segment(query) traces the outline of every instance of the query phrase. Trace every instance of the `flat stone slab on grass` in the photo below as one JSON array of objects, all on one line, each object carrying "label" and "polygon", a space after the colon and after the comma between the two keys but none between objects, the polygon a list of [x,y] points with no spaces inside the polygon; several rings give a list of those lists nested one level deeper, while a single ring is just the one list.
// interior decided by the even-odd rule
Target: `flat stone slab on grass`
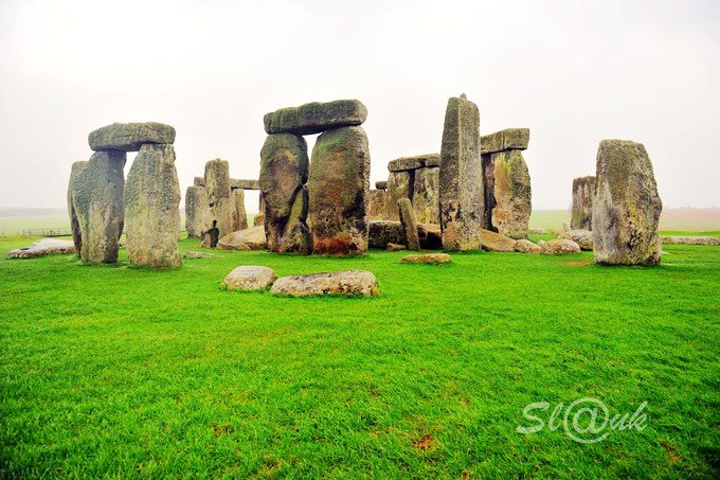
[{"label": "flat stone slab on grass", "polygon": [[199,259],[214,258],[217,256],[215,255],[210,253],[191,251],[186,251],[184,254],[184,258],[189,259]]},{"label": "flat stone slab on grass", "polygon": [[33,258],[46,255],[55,254],[70,254],[76,252],[73,241],[54,239],[42,239],[33,243],[30,247],[13,250],[8,253],[8,257],[12,258],[21,259]]},{"label": "flat stone slab on grass", "polygon": [[482,242],[482,249],[487,251],[500,252],[511,252],[515,251],[515,246],[516,240],[502,234],[484,229],[480,229]]},{"label": "flat stone slab on grass", "polygon": [[270,134],[285,133],[292,133],[298,135],[307,135],[319,133],[324,131],[341,127],[362,125],[367,117],[367,108],[358,100],[337,100],[332,102],[322,103],[314,102],[295,107],[284,108],[268,113],[264,117],[264,125],[266,133]]},{"label": "flat stone slab on grass", "polygon": [[375,296],[379,295],[377,280],[374,274],[368,271],[360,270],[352,270],[301,276],[293,276],[283,277],[274,282],[270,292],[275,295],[283,295],[297,297],[330,295],[351,296]]},{"label": "flat stone slab on grass", "polygon": [[90,133],[88,138],[90,147],[93,151],[118,150],[128,152],[132,152],[139,151],[143,144],[173,144],[175,139],[176,133],[174,127],[165,124],[154,122],[147,122],[143,123],[115,123],[95,130]]},{"label": "flat stone slab on grass", "polygon": [[258,291],[266,289],[271,286],[276,278],[274,270],[270,268],[262,266],[238,266],[224,278],[223,284],[228,290],[235,291]]},{"label": "flat stone slab on grass", "polygon": [[720,245],[720,239],[715,237],[703,236],[663,236],[662,239],[663,244],[676,244],[693,245],[712,246],[716,246]]},{"label": "flat stone slab on grass", "polygon": [[399,263],[418,263],[431,264],[438,265],[452,262],[452,258],[448,254],[442,253],[428,253],[426,254],[413,254],[407,255],[403,257],[399,260]]},{"label": "flat stone slab on grass", "polygon": [[581,249],[577,243],[571,240],[565,239],[554,239],[547,242],[541,242],[540,245],[542,254],[550,254],[555,255],[580,253]]},{"label": "flat stone slab on grass", "polygon": [[515,242],[514,247],[515,251],[517,252],[529,254],[540,254],[542,250],[540,246],[526,239],[520,239]]},{"label": "flat stone slab on grass", "polygon": [[257,226],[231,233],[222,237],[218,242],[217,248],[221,250],[263,250],[267,248],[267,243],[264,226]]}]

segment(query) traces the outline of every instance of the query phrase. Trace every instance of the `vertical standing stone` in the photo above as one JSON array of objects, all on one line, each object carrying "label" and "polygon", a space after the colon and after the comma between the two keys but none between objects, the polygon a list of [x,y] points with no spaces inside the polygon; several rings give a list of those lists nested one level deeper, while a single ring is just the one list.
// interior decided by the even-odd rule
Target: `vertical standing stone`
[{"label": "vertical standing stone", "polygon": [[269,250],[278,253],[293,252],[307,254],[311,252],[309,229],[307,225],[308,201],[307,191],[304,186],[308,176],[308,167],[307,144],[301,136],[287,133],[268,135],[261,151],[261,168],[259,181],[261,192],[260,197],[264,205],[264,224]]},{"label": "vertical standing stone", "polygon": [[76,212],[76,208],[73,201],[74,195],[74,189],[73,185],[82,174],[87,165],[87,161],[78,161],[73,163],[69,183],[67,195],[68,212],[70,217],[71,227],[76,256],[81,259],[82,241],[82,237],[79,220]]},{"label": "vertical standing stone", "polygon": [[208,209],[208,201],[205,187],[194,185],[187,188],[185,200],[185,221],[188,237],[193,238],[200,238],[205,230],[204,218],[206,210]]},{"label": "vertical standing stone", "polygon": [[595,176],[578,177],[573,180],[572,195],[571,229],[576,230],[592,230],[592,222],[593,200],[595,189]]},{"label": "vertical standing stone", "polygon": [[324,132],[318,138],[312,152],[312,158],[307,186],[310,198],[308,220],[312,238],[313,252],[322,254],[342,254],[353,255],[366,253],[368,242],[367,213],[369,185],[370,155],[366,133],[361,127],[343,127]]},{"label": "vertical standing stone", "polygon": [[407,248],[410,250],[420,250],[420,241],[413,207],[411,202],[408,198],[399,199],[398,206],[400,220],[403,230]]},{"label": "vertical standing stone", "polygon": [[214,220],[216,223],[216,227],[219,231],[219,238],[235,231],[233,221],[235,210],[235,202],[231,192],[229,169],[229,164],[226,160],[216,159],[207,162],[205,166],[205,187],[208,199],[208,209],[205,216],[204,223],[204,231],[211,230]]},{"label": "vertical standing stone", "polygon": [[494,195],[495,205],[492,210],[492,230],[514,239],[527,238],[530,217],[532,212],[531,201],[531,188],[529,172],[520,150],[510,150],[492,154],[494,169]]},{"label": "vertical standing stone", "polygon": [[245,208],[245,204],[244,191],[239,188],[234,188],[231,190],[234,208],[233,213],[233,231],[243,230],[248,228],[247,215]]},{"label": "vertical standing stone", "polygon": [[634,265],[638,264],[651,265],[660,263],[662,246],[658,232],[659,220],[662,209],[662,203],[658,193],[651,162],[643,144],[621,140],[602,140],[598,150],[592,223],[594,259],[597,263],[617,265]]},{"label": "vertical standing stone", "polygon": [[128,173],[125,196],[127,232],[126,230],[128,259],[134,265],[157,268],[166,267],[177,267],[182,264],[178,248],[178,239],[180,228],[180,217],[179,213],[180,191],[175,165],[175,152],[173,146],[168,144],[145,144],[141,148]]},{"label": "vertical standing stone", "polygon": [[376,190],[371,189],[369,192],[369,196],[368,217],[372,220],[381,220],[385,218],[387,208],[386,201],[386,191],[378,189]]},{"label": "vertical standing stone", "polygon": [[415,217],[418,223],[428,223],[439,224],[439,200],[438,196],[439,176],[439,167],[427,167],[414,170],[414,176],[412,202],[415,213]]},{"label": "vertical standing stone", "polygon": [[414,178],[414,170],[405,170],[403,171],[391,171],[388,177],[386,199],[386,209],[385,218],[388,220],[399,220],[398,201],[403,198],[412,199]]},{"label": "vertical standing stone", "polygon": [[123,202],[124,174],[123,170],[126,160],[126,153],[122,151],[110,150],[97,152],[91,156],[82,172],[75,176],[71,187],[73,194],[72,203],[74,207],[82,241],[80,257],[83,261],[97,263],[115,263],[118,257],[119,239],[123,230],[125,216]]},{"label": "vertical standing stone", "polygon": [[467,251],[480,250],[481,246],[480,230],[482,226],[484,196],[483,187],[482,164],[480,159],[479,130],[479,112],[477,106],[468,100],[464,94],[459,98],[450,98],[446,113],[441,152],[441,162],[439,178],[440,221],[442,230],[443,248],[448,251]]}]

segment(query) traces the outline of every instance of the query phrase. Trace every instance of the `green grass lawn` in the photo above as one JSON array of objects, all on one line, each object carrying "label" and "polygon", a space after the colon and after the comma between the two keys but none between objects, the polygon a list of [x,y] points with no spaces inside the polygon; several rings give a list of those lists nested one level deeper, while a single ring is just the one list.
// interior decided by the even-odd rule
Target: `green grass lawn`
[{"label": "green grass lawn", "polygon": [[[274,255],[264,252],[219,252],[213,260],[186,260],[183,268],[169,272],[128,268],[123,250],[120,266],[80,266],[71,255],[9,261],[5,253],[28,240],[0,239],[0,478],[26,477],[320,477],[347,478],[670,477],[719,478],[720,467],[720,248],[670,245],[661,268],[613,268],[593,266],[591,253],[553,257],[506,253],[455,254],[453,266],[398,265],[402,253],[373,252],[362,258],[344,259]],[[360,268],[376,273],[382,296],[368,299],[327,298],[295,299],[223,291],[217,286],[233,267],[245,264],[267,265],[282,275]],[[524,406],[537,402],[566,405],[585,396],[602,400],[612,413],[631,413],[646,400],[647,428],[612,432],[602,443],[577,444],[560,430],[521,435],[515,429],[532,423],[523,417]],[[181,249],[199,249],[197,240],[182,240]],[[550,411],[538,415],[547,422]]]}]

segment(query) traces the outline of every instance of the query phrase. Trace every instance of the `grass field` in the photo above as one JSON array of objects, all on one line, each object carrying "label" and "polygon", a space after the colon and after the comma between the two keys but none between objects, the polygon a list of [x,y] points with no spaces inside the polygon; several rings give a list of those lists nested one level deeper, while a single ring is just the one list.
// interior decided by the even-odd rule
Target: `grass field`
[{"label": "grass field", "polygon": [[[0,239],[0,478],[55,477],[170,477],[497,478],[518,477],[613,478],[684,477],[719,478],[720,468],[720,247],[669,246],[662,268],[605,268],[592,265],[592,253],[557,257],[494,253],[455,254],[453,266],[397,265],[401,253],[374,252],[362,258],[342,259],[274,255],[264,252],[219,252],[216,259],[186,261],[182,270],[156,271],[128,268],[122,251],[120,266],[80,266],[71,255],[9,261],[6,250],[27,244],[27,239]],[[372,270],[380,281],[381,297],[370,299],[318,298],[296,299],[221,291],[218,286],[226,273],[240,264],[267,265],[283,275],[356,268]],[[614,413],[631,413],[646,401],[647,428],[614,432],[597,444],[577,444],[559,429],[521,435],[515,427],[531,424],[522,414],[529,403],[567,404],[584,397],[598,398]],[[197,240],[182,240],[181,249],[199,249]],[[550,410],[537,415],[548,422]]]}]

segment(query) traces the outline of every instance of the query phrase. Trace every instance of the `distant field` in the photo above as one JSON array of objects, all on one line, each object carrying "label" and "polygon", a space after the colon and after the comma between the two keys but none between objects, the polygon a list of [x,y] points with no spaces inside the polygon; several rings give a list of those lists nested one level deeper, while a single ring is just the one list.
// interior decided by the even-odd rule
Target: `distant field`
[{"label": "distant field", "polygon": [[[682,231],[715,231],[720,230],[720,209],[695,209],[670,209],[663,212],[660,226],[661,230]],[[67,215],[50,215],[38,216],[31,215],[27,216],[0,216],[0,233],[7,236],[19,234],[23,229],[54,228],[66,228],[70,227]],[[533,212],[530,222],[530,228],[556,229],[570,224],[570,212],[566,210],[540,210]],[[252,224],[253,214],[249,214],[249,224]],[[184,224],[184,214],[182,220]]]}]

